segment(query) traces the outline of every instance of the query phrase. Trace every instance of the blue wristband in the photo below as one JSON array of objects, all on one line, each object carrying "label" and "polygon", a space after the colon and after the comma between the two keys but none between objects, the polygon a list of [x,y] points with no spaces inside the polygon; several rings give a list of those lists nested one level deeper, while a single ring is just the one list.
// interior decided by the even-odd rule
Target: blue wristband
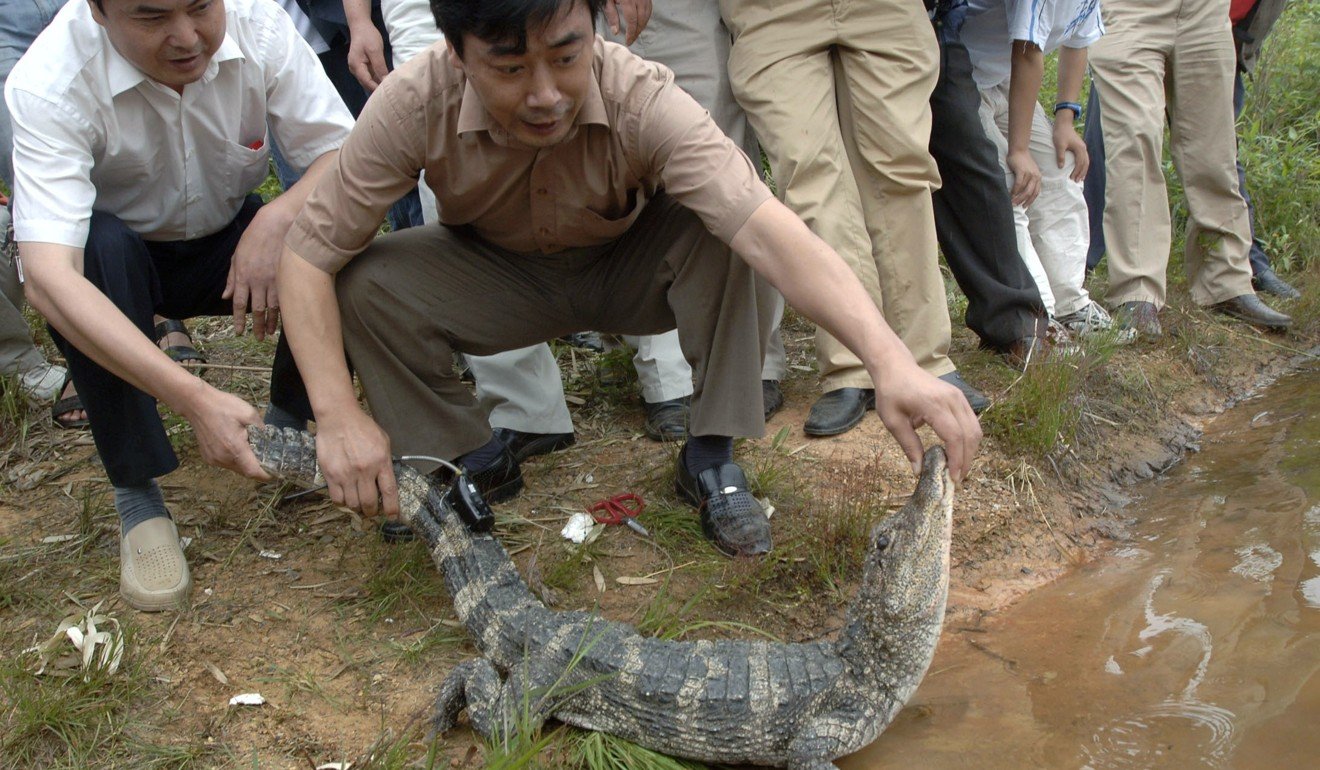
[{"label": "blue wristband", "polygon": [[1061,110],[1066,109],[1073,111],[1075,115],[1074,121],[1082,119],[1083,109],[1080,103],[1074,102],[1060,101],[1055,104],[1054,109],[1055,114]]}]

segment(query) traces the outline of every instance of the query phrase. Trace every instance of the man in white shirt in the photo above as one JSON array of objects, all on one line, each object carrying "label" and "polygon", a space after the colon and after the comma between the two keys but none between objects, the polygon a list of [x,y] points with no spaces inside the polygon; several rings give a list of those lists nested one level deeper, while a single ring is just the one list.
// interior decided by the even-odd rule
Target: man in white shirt
[{"label": "man in white shirt", "polygon": [[[351,117],[288,16],[269,0],[76,0],[65,7],[17,66],[4,91],[14,122],[15,228],[29,301],[49,319],[86,407],[99,453],[115,490],[121,521],[121,596],[142,611],[175,608],[186,599],[192,580],[155,480],[178,465],[156,413],[157,397],[190,422],[205,461],[257,478],[265,477],[246,443],[245,427],[261,420],[253,406],[210,385],[172,362],[149,338],[153,311],[176,317],[231,314],[241,332],[250,306],[258,339],[277,330],[279,302],[273,279],[287,227],[351,128]],[[272,374],[272,404],[265,421],[299,425],[311,412],[287,347],[281,340]],[[269,160],[268,124],[295,167],[306,170],[301,183],[265,207],[251,191],[266,178]]]}]

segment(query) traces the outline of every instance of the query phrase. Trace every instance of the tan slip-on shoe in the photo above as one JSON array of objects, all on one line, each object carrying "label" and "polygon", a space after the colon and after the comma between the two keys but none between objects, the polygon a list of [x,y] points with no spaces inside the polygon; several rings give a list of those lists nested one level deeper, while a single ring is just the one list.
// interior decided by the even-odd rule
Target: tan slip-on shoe
[{"label": "tan slip-on shoe", "polygon": [[120,594],[127,604],[140,611],[156,611],[181,609],[185,604],[191,588],[191,578],[174,522],[169,517],[158,517],[141,522],[121,537],[120,551],[121,563]]}]

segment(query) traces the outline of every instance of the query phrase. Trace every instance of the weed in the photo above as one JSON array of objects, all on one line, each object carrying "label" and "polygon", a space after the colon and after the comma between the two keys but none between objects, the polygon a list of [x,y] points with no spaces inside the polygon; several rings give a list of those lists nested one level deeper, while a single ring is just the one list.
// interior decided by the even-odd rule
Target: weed
[{"label": "weed", "polygon": [[389,618],[398,619],[398,615],[406,611],[419,618],[426,618],[429,614],[420,608],[419,603],[434,600],[444,592],[442,586],[435,576],[435,569],[428,552],[420,540],[405,544],[390,544],[376,543],[378,567],[369,574],[364,584],[365,595],[359,602],[369,609],[369,617],[373,622]]}]

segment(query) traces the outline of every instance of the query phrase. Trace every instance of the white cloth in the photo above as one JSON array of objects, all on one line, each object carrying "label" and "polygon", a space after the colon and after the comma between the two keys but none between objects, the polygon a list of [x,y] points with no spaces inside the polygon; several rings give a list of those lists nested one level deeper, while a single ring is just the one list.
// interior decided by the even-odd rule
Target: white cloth
[{"label": "white cloth", "polygon": [[1029,41],[1048,54],[1059,47],[1085,48],[1100,38],[1104,31],[1100,15],[1100,0],[969,0],[967,16],[961,30],[961,42],[967,47],[973,66],[973,77],[978,87],[984,89],[996,86],[1008,80],[1011,73],[1012,41]]},{"label": "white cloth", "polygon": [[298,33],[309,45],[317,55],[330,51],[330,46],[320,34],[311,20],[298,4],[296,0],[277,0],[278,4],[290,17]]},{"label": "white cloth", "polygon": [[92,209],[112,213],[148,240],[189,240],[216,232],[234,219],[244,198],[267,177],[270,151],[267,121],[291,165],[301,171],[323,153],[337,148],[349,134],[353,120],[307,43],[298,35],[288,15],[270,0],[227,0],[225,37],[200,80],[187,85],[181,94],[150,79],[116,51],[84,2],[69,2],[14,69],[4,92],[14,121],[15,227],[17,240],[49,242],[82,248],[86,242]]}]

